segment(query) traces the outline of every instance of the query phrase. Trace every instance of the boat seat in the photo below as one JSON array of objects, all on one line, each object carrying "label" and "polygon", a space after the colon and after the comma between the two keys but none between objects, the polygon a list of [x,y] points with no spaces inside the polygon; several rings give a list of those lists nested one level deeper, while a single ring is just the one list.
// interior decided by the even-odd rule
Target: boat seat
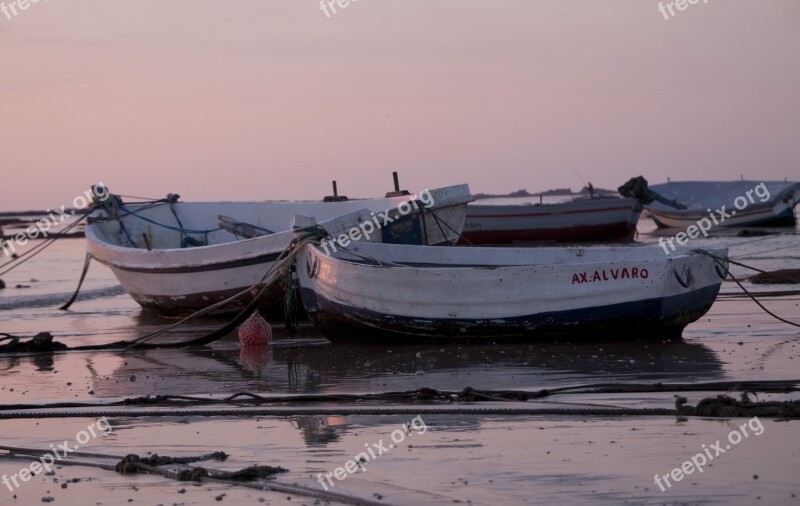
[{"label": "boat seat", "polygon": [[233,219],[233,218],[222,215],[218,216],[220,227],[223,229],[237,236],[247,238],[247,239],[257,237],[273,234],[276,233],[269,229]]}]

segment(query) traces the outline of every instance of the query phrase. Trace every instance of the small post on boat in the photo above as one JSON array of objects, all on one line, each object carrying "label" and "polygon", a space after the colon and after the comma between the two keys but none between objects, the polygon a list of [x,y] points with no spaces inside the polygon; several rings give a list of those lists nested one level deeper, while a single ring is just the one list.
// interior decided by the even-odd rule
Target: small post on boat
[{"label": "small post on boat", "polygon": [[346,201],[349,199],[345,196],[339,196],[338,193],[337,183],[334,179],[332,182],[333,195],[329,196],[325,196],[323,200],[325,202],[337,202]]},{"label": "small post on boat", "polygon": [[392,197],[405,196],[411,194],[406,190],[400,190],[398,172],[395,171],[391,173],[393,174],[394,191],[386,193],[385,197],[388,198]]}]

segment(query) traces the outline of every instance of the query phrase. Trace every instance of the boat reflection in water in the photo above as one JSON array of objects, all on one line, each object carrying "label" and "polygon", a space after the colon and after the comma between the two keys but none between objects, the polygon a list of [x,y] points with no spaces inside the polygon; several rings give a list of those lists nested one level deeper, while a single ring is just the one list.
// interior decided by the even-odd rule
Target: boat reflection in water
[{"label": "boat reflection in water", "polygon": [[[537,389],[562,384],[617,381],[668,381],[713,380],[722,376],[722,363],[712,351],[704,345],[679,339],[644,342],[639,341],[545,342],[534,345],[508,344],[397,346],[376,346],[339,344],[320,347],[243,351],[233,341],[224,341],[208,348],[188,350],[141,350],[119,355],[119,366],[111,376],[95,377],[94,388],[97,396],[120,397],[161,393],[190,394],[253,391],[272,393],[341,393],[398,391],[428,387],[443,390],[460,390],[469,385],[477,389]],[[133,375],[137,375],[137,382],[127,380]]]},{"label": "boat reflection in water", "polygon": [[[723,377],[723,364],[712,350],[705,345],[680,339],[651,341],[542,342],[535,345],[507,344],[401,346],[333,345],[303,348],[257,347],[242,350],[237,342],[229,339],[205,348],[134,350],[123,353],[113,352],[54,354],[44,362],[40,356],[6,356],[0,363],[0,370],[22,376],[18,387],[34,394],[24,401],[51,400],[64,394],[63,387],[51,384],[54,370],[62,380],[71,380],[75,384],[65,394],[90,390],[94,398],[121,398],[151,395],[225,395],[245,391],[268,394],[339,394],[405,391],[426,387],[442,390],[459,391],[468,386],[481,390],[505,389],[536,390],[568,385],[615,382],[641,383],[711,381]],[[308,447],[324,447],[347,433],[361,431],[364,427],[395,426],[412,417],[394,416],[294,416],[285,420],[299,430]],[[480,427],[482,417],[426,416],[427,423],[452,430],[470,430]]]}]

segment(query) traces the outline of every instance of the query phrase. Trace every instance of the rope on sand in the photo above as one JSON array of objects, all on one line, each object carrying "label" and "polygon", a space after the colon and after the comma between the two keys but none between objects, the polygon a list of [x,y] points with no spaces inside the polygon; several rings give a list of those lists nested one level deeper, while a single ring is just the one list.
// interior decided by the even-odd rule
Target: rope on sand
[{"label": "rope on sand", "polygon": [[[152,454],[145,458],[140,458],[140,462],[151,465],[161,465],[184,464],[210,460],[221,461],[226,461],[229,455],[222,451],[216,451],[211,453],[198,456],[182,457],[159,456],[158,454]],[[0,445],[0,450],[6,451],[10,454],[17,454],[28,455],[34,457],[38,457],[52,452],[52,450],[43,450],[20,447],[6,446]],[[96,453],[83,452],[77,451],[70,451],[69,456],[76,457],[101,458],[116,460],[122,460],[128,457]]]},{"label": "rope on sand", "polygon": [[[706,416],[751,416],[800,418],[800,401],[750,402],[747,392],[790,393],[798,390],[799,380],[784,381],[720,382],[685,384],[614,384],[577,385],[534,391],[515,391],[511,390],[481,391],[468,387],[460,391],[441,391],[429,388],[400,392],[387,392],[372,394],[326,394],[264,397],[250,392],[239,392],[223,398],[208,398],[179,395],[163,395],[129,398],[112,402],[75,402],[0,406],[0,419],[37,419],[71,417],[91,417],[254,416],[323,416],[429,414],[452,415],[513,415],[620,416],[668,416],[683,415]],[[676,395],[675,409],[655,408],[633,408],[580,405],[574,408],[525,406],[526,402],[555,395],[651,392],[683,392],[716,390],[721,389],[742,391],[742,401],[737,401],[725,395],[703,399],[694,407],[686,405],[687,399]],[[473,402],[501,402],[505,407],[469,406]],[[363,405],[364,401],[381,402],[403,402],[407,405]],[[63,411],[63,409],[92,408],[86,411]],[[224,403],[225,407],[200,407]],[[333,403],[348,403],[337,406]]]},{"label": "rope on sand", "polygon": [[[214,452],[210,454],[194,457],[162,457],[154,454],[144,458],[132,453],[124,457],[92,453],[71,452],[70,457],[58,460],[58,465],[91,467],[123,474],[143,473],[152,474],[178,481],[192,481],[204,483],[212,483],[249,488],[262,491],[268,491],[292,494],[313,499],[356,506],[387,506],[385,502],[378,502],[333,492],[319,490],[307,487],[264,480],[289,471],[279,466],[257,465],[230,472],[198,467],[186,468],[175,471],[164,469],[157,466],[189,463],[206,460],[224,460],[228,456],[223,452]],[[40,457],[51,452],[46,450],[0,446],[0,450],[5,450],[10,453],[0,455],[0,459],[30,462],[31,457]],[[73,456],[119,460],[114,464],[70,459]]]},{"label": "rope on sand", "polygon": [[182,395],[151,395],[127,398],[118,401],[64,402],[41,404],[13,404],[0,405],[0,414],[9,411],[26,411],[49,409],[91,408],[104,409],[115,407],[158,406],[181,408],[223,404],[228,406],[299,405],[317,403],[331,404],[336,403],[386,402],[415,403],[426,402],[430,405],[469,403],[478,401],[513,402],[524,402],[556,395],[577,394],[581,395],[623,393],[683,392],[721,390],[747,392],[786,393],[798,391],[800,380],[773,380],[769,381],[740,381],[675,384],[664,383],[646,384],[617,383],[577,385],[531,391],[509,390],[476,390],[469,386],[460,391],[445,391],[424,387],[415,390],[366,394],[315,394],[262,396],[251,392],[237,392],[225,397],[216,398]]},{"label": "rope on sand", "polygon": [[501,407],[427,406],[380,406],[302,407],[216,408],[192,409],[171,407],[162,409],[97,409],[89,411],[10,411],[0,413],[0,419],[99,418],[106,417],[138,418],[169,417],[254,417],[336,416],[446,415],[499,416],[553,416],[610,417],[647,416],[753,417],[800,418],[800,401],[741,403],[713,398],[701,400],[697,408],[684,405],[682,396],[677,403],[681,409],[653,408],[588,407],[565,408],[561,407],[534,408],[523,406]]},{"label": "rope on sand", "polygon": [[[156,454],[144,458],[134,454],[129,454],[123,458],[114,466],[114,470],[122,474],[133,474],[141,472],[156,474],[182,481],[198,481],[202,478],[206,477],[229,481],[247,481],[265,478],[281,473],[288,472],[285,468],[280,467],[257,465],[244,468],[240,470],[231,472],[210,470],[203,467],[195,467],[178,471],[170,471],[161,469],[156,466],[185,463],[187,459],[160,457]],[[187,462],[198,461],[190,458]]]},{"label": "rope on sand", "polygon": [[800,400],[751,402],[745,395],[741,401],[724,395],[720,395],[716,397],[703,399],[695,406],[685,405],[686,399],[682,397],[676,398],[676,404],[679,414],[703,417],[756,417],[800,418]]},{"label": "rope on sand", "polygon": [[0,413],[0,419],[90,418],[115,417],[133,418],[142,417],[236,417],[271,416],[280,417],[303,416],[347,416],[362,415],[366,416],[401,415],[471,415],[494,416],[535,416],[540,415],[563,416],[590,416],[607,417],[630,416],[673,416],[678,414],[676,410],[663,408],[554,408],[506,407],[501,408],[491,407],[419,406],[358,406],[324,407],[311,406],[307,407],[282,407],[195,409],[173,408],[139,410],[135,409],[99,409],[87,411],[13,411]]}]

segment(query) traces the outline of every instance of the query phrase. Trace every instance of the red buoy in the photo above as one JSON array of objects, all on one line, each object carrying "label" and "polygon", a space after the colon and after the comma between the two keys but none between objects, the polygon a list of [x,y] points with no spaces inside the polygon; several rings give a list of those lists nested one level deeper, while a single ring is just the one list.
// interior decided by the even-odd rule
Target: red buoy
[{"label": "red buoy", "polygon": [[238,334],[240,342],[243,346],[264,345],[268,345],[272,337],[272,329],[268,322],[261,317],[256,309],[251,315],[238,329]]}]

